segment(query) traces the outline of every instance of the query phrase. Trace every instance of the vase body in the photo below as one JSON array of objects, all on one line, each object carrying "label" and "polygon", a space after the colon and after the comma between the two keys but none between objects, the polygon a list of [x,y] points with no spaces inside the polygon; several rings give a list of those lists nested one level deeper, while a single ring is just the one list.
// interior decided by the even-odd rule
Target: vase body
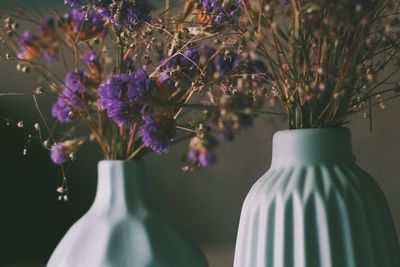
[{"label": "vase body", "polygon": [[61,241],[53,253],[47,265],[49,267],[186,267],[190,266],[197,267],[204,267],[208,266],[205,258],[199,250],[178,231],[161,217],[146,208],[145,170],[143,162],[109,161],[100,161],[98,168],[99,176],[96,197],[92,206],[86,214],[73,225]]},{"label": "vase body", "polygon": [[382,192],[374,180],[365,172],[356,165],[352,152],[350,132],[346,127],[335,129],[312,129],[280,131],[273,137],[273,153],[271,167],[254,185],[248,193],[242,208],[235,252],[234,267],[400,267],[400,250],[398,240],[388,205]]}]

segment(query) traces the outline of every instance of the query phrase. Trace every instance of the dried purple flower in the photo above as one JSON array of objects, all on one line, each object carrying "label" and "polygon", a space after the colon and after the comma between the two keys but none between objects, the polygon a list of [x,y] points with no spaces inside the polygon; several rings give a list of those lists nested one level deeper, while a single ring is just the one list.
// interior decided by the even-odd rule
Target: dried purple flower
[{"label": "dried purple flower", "polygon": [[106,33],[105,23],[101,15],[97,12],[91,11],[86,12],[78,8],[74,8],[62,18],[62,26],[64,30],[67,34],[71,34],[74,36],[78,36],[78,39],[83,41],[97,37],[102,39]]},{"label": "dried purple flower", "polygon": [[109,22],[116,25],[121,26],[126,26],[129,30],[133,31],[137,30],[146,22],[150,21],[151,18],[150,13],[153,9],[153,7],[148,0],[126,1],[116,1],[114,2],[110,0],[95,0],[95,5],[99,14],[100,14]]},{"label": "dried purple flower", "polygon": [[73,108],[72,106],[67,99],[61,96],[59,96],[59,97],[55,103],[53,105],[51,111],[52,116],[62,123],[66,123],[70,121],[71,120],[70,115],[70,114],[73,110]]},{"label": "dried purple flower", "polygon": [[168,152],[170,144],[172,139],[175,135],[176,131],[176,123],[174,119],[170,117],[162,115],[152,116],[154,115],[143,115],[144,125],[140,128],[139,134],[143,141],[146,147],[150,148],[154,151],[159,154],[163,154]]},{"label": "dried purple flower", "polygon": [[99,58],[95,51],[88,51],[83,54],[83,59],[86,64],[87,64],[89,71],[90,76],[92,79],[92,80],[100,82],[101,78],[102,67],[99,61]]},{"label": "dried purple flower", "polygon": [[61,123],[65,123],[71,121],[70,115],[72,111],[76,110],[80,110],[84,108],[84,106],[81,100],[81,96],[85,91],[86,75],[82,72],[70,72],[66,75],[65,82],[65,87],[63,91],[59,96],[57,100],[54,104],[52,108],[52,116],[58,119]]},{"label": "dried purple flower", "polygon": [[56,164],[60,165],[66,162],[70,159],[74,159],[72,157],[73,155],[76,151],[79,146],[84,143],[84,139],[74,139],[72,140],[67,140],[61,143],[57,143],[52,146],[50,150],[50,156],[53,162]]},{"label": "dried purple flower", "polygon": [[106,110],[108,117],[112,118],[119,126],[129,126],[133,121],[137,119],[141,109],[150,93],[151,86],[152,82],[144,70],[138,70],[128,74],[116,75],[99,85],[98,93],[100,100],[100,106],[102,110]]},{"label": "dried purple flower", "polygon": [[86,79],[85,74],[81,71],[77,71],[79,72],[68,72],[65,78],[65,88],[64,92],[67,96],[71,94],[79,93],[83,93],[85,91],[85,87]]},{"label": "dried purple flower", "polygon": [[87,51],[86,53],[85,51],[83,58],[86,64],[92,64],[98,61],[98,57],[96,53],[97,52],[91,51]]},{"label": "dried purple flower", "polygon": [[213,63],[219,75],[223,77],[230,73],[233,69],[239,66],[242,61],[241,57],[238,55],[229,51],[221,51],[217,53],[213,59]]},{"label": "dried purple flower", "polygon": [[214,151],[208,151],[199,154],[198,160],[201,166],[206,167],[211,165],[215,163],[216,161],[216,155]]},{"label": "dried purple flower", "polygon": [[106,110],[108,117],[112,118],[119,126],[125,125],[129,125],[131,122],[130,108],[129,101],[126,96],[127,92],[127,84],[130,78],[128,75],[115,75],[104,82],[100,85],[98,90],[99,100],[101,110]]},{"label": "dried purple flower", "polygon": [[40,56],[40,50],[37,44],[38,44],[38,38],[30,31],[24,31],[19,37],[18,53],[17,57],[20,59],[27,60],[31,60]]},{"label": "dried purple flower", "polygon": [[122,10],[126,10],[126,20],[128,24],[129,29],[134,30],[135,30],[139,27],[145,22],[149,21],[151,19],[150,15],[149,15],[152,9],[152,7],[148,1],[146,0],[139,0],[134,3],[130,2],[124,2],[127,6]]},{"label": "dried purple flower", "polygon": [[206,167],[211,165],[215,163],[216,161],[216,156],[214,150],[217,145],[217,141],[210,136],[208,135],[203,138],[196,137],[192,138],[190,142],[189,151],[187,156],[188,160],[192,161],[199,164],[201,166]]},{"label": "dried purple flower", "polygon": [[232,0],[227,2],[219,0],[200,0],[199,2],[201,7],[206,14],[211,17],[211,25],[215,26],[219,26],[226,22],[232,21],[239,16],[242,9],[242,0]]},{"label": "dried purple flower", "polygon": [[67,5],[71,6],[72,7],[77,6],[81,3],[80,2],[79,0],[64,0],[64,4]]},{"label": "dried purple flower", "polygon": [[66,149],[63,144],[55,144],[51,147],[50,151],[50,155],[51,159],[55,164],[60,165],[68,161],[69,157],[69,153],[67,153]]},{"label": "dried purple flower", "polygon": [[136,70],[138,71],[131,72],[130,75],[130,80],[128,84],[128,89],[127,94],[128,98],[136,102],[140,103],[144,103],[148,97],[150,93],[150,90],[152,85],[152,81],[144,70]]},{"label": "dried purple flower", "polygon": [[188,72],[196,68],[200,62],[200,58],[203,47],[191,47],[182,51],[182,54],[178,54],[174,57],[170,58],[166,56],[161,60],[161,64],[167,60],[169,61],[162,65],[160,69],[161,71],[158,81],[161,83],[166,83],[164,82],[170,81],[171,71],[179,67],[180,71],[185,72],[188,76]]}]

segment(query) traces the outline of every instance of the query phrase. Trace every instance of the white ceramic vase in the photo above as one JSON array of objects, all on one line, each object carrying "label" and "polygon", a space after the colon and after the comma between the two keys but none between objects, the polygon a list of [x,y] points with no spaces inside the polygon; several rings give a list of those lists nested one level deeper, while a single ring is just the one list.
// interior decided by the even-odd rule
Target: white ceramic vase
[{"label": "white ceramic vase", "polygon": [[243,205],[237,239],[234,263],[234,267],[400,267],[400,247],[388,205],[382,192],[375,181],[365,172],[357,166],[352,153],[350,131],[346,128],[336,128],[334,129],[313,129],[280,131],[273,137],[273,154],[271,167],[253,186],[247,196]]},{"label": "white ceramic vase", "polygon": [[208,266],[207,262],[201,251],[178,231],[161,217],[148,210],[145,204],[146,194],[145,184],[146,176],[143,162],[109,161],[101,161],[98,167],[99,177],[96,197],[92,206],[86,214],[73,225],[61,241],[53,253],[47,265],[49,267],[204,267]]}]

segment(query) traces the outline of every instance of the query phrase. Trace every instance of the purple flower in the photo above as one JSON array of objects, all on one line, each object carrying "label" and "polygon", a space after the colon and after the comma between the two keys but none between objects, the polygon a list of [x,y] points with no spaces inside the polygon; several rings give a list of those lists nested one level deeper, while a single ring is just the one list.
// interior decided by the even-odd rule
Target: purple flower
[{"label": "purple flower", "polygon": [[241,0],[232,0],[226,3],[221,0],[200,0],[200,5],[203,9],[212,19],[212,26],[219,26],[225,22],[232,21],[237,18],[240,13],[242,8],[242,4]]},{"label": "purple flower", "polygon": [[18,55],[17,55],[19,59],[30,60],[34,59],[40,55],[40,50],[37,46],[38,39],[36,36],[35,37],[31,31],[24,31],[19,37],[18,51]]},{"label": "purple flower", "polygon": [[192,161],[199,164],[201,166],[206,167],[211,165],[215,163],[216,161],[216,156],[214,150],[217,145],[217,141],[210,136],[208,135],[203,138],[201,138],[195,137],[191,139],[190,144],[189,151],[187,155],[188,160]]},{"label": "purple flower", "polygon": [[100,14],[108,21],[113,24],[120,26],[126,26],[129,30],[134,31],[136,30],[146,22],[150,21],[151,18],[150,13],[154,7],[146,0],[128,1],[117,1],[113,2],[112,0],[95,0],[94,4],[99,14]]},{"label": "purple flower", "polygon": [[161,72],[159,78],[159,83],[164,83],[170,80],[170,71],[178,67],[183,71],[189,71],[196,68],[200,61],[201,52],[203,51],[203,46],[201,47],[194,47],[188,48],[182,51],[182,54],[178,54],[170,59],[166,56],[161,60],[161,64],[167,60],[169,60],[160,68]]},{"label": "purple flower", "polygon": [[194,47],[192,48],[188,48],[184,50],[180,59],[180,66],[184,68],[193,68],[197,65],[199,64],[200,58],[199,48],[198,47]]},{"label": "purple flower", "polygon": [[163,154],[168,152],[171,141],[174,136],[176,132],[176,123],[174,119],[170,117],[164,116],[160,116],[144,115],[143,118],[145,122],[140,129],[139,134],[143,141],[146,147],[150,148],[154,151],[159,154]]},{"label": "purple flower", "polygon": [[86,63],[88,67],[88,71],[89,75],[93,81],[101,81],[101,76],[102,68],[100,64],[98,55],[93,51],[88,51],[84,53],[83,58],[84,62]]},{"label": "purple flower", "polygon": [[72,7],[76,6],[80,4],[80,1],[78,0],[64,0],[64,4],[67,5],[71,6]]},{"label": "purple flower", "polygon": [[230,142],[234,140],[235,139],[235,135],[240,133],[250,128],[253,124],[253,117],[250,116],[246,114],[235,114],[234,119],[226,121],[223,121],[223,125],[219,131],[219,136],[221,141],[226,141]]},{"label": "purple flower", "polygon": [[215,151],[206,151],[208,152],[200,153],[198,159],[198,160],[201,166],[206,167],[211,165],[215,163],[216,161],[216,156],[214,152]]},{"label": "purple flower", "polygon": [[126,96],[127,92],[127,83],[130,78],[128,75],[115,75],[100,85],[98,90],[99,100],[101,110],[106,110],[108,117],[112,118],[119,126],[128,125],[131,123],[131,117],[129,113],[130,108],[129,101]]},{"label": "purple flower", "polygon": [[71,104],[64,98],[63,97],[59,97],[55,103],[53,105],[51,111],[52,116],[58,120],[59,122],[64,123],[71,121],[70,114],[73,110],[73,108]]},{"label": "purple flower", "polygon": [[91,39],[97,37],[103,37],[106,33],[105,23],[102,16],[98,13],[93,11],[86,12],[78,8],[73,8],[69,13],[62,18],[62,25],[67,32],[77,35],[80,40],[86,40]]},{"label": "purple flower", "polygon": [[68,72],[65,78],[65,88],[64,92],[66,96],[72,95],[78,93],[82,93],[85,91],[85,87],[86,79],[85,74],[81,71],[77,72]]},{"label": "purple flower", "polygon": [[97,62],[98,61],[98,57],[96,53],[93,51],[87,51],[86,53],[85,51],[83,58],[86,64],[92,64]]},{"label": "purple flower", "polygon": [[59,122],[64,123],[71,121],[70,113],[75,110],[83,110],[84,106],[81,100],[81,96],[85,91],[85,86],[86,78],[84,72],[70,72],[66,75],[65,82],[65,87],[63,91],[59,96],[56,102],[53,104],[51,112],[53,117],[57,118]]},{"label": "purple flower", "polygon": [[98,92],[101,110],[106,110],[108,117],[112,118],[119,126],[128,126],[140,115],[140,111],[143,106],[146,99],[149,96],[152,82],[146,73],[142,69],[128,74],[116,75],[101,84],[100,84]]},{"label": "purple flower", "polygon": [[42,34],[40,38],[36,36],[30,31],[25,31],[19,36],[18,51],[17,58],[27,60],[32,60],[42,56],[49,62],[56,58],[56,54],[58,51],[58,42],[54,36],[54,26],[55,25],[51,26],[51,19],[45,19],[43,23],[48,23],[46,24],[41,24],[41,30]]},{"label": "purple flower", "polygon": [[241,60],[240,56],[234,53],[232,53],[228,51],[219,51],[221,52],[217,53],[213,59],[213,63],[220,76],[224,76],[228,74],[235,68],[238,67],[242,60]]},{"label": "purple flower", "polygon": [[54,18],[50,16],[49,16],[47,17],[46,17],[42,19],[40,24],[40,28],[44,31],[48,29],[54,29],[56,24]]},{"label": "purple flower", "polygon": [[127,95],[129,99],[138,102],[143,103],[149,95],[150,93],[151,84],[152,84],[151,80],[147,74],[144,70],[138,70],[130,73],[130,79],[128,83],[128,88]]},{"label": "purple flower", "polygon": [[140,0],[133,3],[129,2],[123,2],[127,4],[126,9],[126,18],[128,25],[129,29],[134,30],[135,30],[145,22],[149,21],[151,19],[150,15],[149,15],[152,9],[152,7],[148,1],[146,0]]},{"label": "purple flower", "polygon": [[224,127],[222,131],[221,131],[219,136],[222,141],[233,141],[235,137],[235,134],[232,125],[224,125]]},{"label": "purple flower", "polygon": [[69,154],[67,153],[67,149],[65,148],[63,144],[55,144],[51,147],[50,151],[50,155],[51,159],[55,164],[60,165],[66,162],[69,158]]}]

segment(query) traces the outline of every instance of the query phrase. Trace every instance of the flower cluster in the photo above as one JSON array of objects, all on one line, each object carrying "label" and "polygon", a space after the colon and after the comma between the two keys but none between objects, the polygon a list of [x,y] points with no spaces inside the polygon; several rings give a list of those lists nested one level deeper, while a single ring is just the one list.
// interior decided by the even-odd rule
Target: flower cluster
[{"label": "flower cluster", "polygon": [[59,41],[55,33],[55,20],[51,17],[47,17],[40,22],[40,35],[36,36],[32,31],[25,31],[19,36],[18,47],[18,52],[17,57],[22,60],[26,60],[30,61],[38,58],[43,57],[49,62],[54,60],[58,52]]},{"label": "flower cluster", "polygon": [[200,138],[201,137],[195,137],[191,139],[189,147],[189,151],[187,156],[189,160],[201,166],[206,167],[211,165],[215,163],[216,159],[216,156],[214,150],[217,144],[217,141],[211,137],[209,136],[208,136]]},{"label": "flower cluster", "polygon": [[207,22],[213,26],[220,26],[227,22],[231,22],[238,18],[242,9],[242,0],[232,0],[228,1],[216,0],[199,0],[200,10],[198,16],[199,20],[203,22]]},{"label": "flower cluster", "polygon": [[83,72],[70,72],[66,75],[65,82],[65,87],[63,91],[59,95],[58,99],[54,104],[51,110],[53,117],[57,118],[59,122],[64,123],[69,122],[73,115],[73,111],[79,111],[84,109],[84,99],[83,95],[85,91],[85,83],[87,83],[87,79]]},{"label": "flower cluster", "polygon": [[170,144],[172,140],[176,133],[176,123],[174,119],[168,116],[162,115],[154,116],[156,115],[145,115],[143,117],[144,123],[141,128],[139,134],[143,141],[145,146],[150,147],[154,151],[159,154],[163,154],[168,152]]},{"label": "flower cluster", "polygon": [[62,17],[60,22],[63,29],[65,33],[71,37],[72,41],[78,40],[83,41],[94,38],[102,38],[106,35],[106,30],[102,16],[96,12],[92,11],[86,12],[81,9],[77,8],[73,8],[70,12]]},{"label": "flower cluster", "polygon": [[151,87],[152,82],[144,70],[140,70],[125,74],[115,75],[104,82],[100,84],[98,91],[100,107],[103,110],[107,112],[108,117],[112,118],[119,126],[126,126],[130,128],[133,122],[137,120],[141,115],[141,111],[150,95]]},{"label": "flower cluster", "polygon": [[[42,18],[36,34],[33,30],[19,33],[10,17],[2,31],[9,36],[17,36],[16,57],[28,66],[35,66],[48,84],[49,89],[40,92],[58,96],[51,109],[52,116],[61,124],[68,124],[71,130],[61,137],[47,139],[45,147],[50,148],[52,160],[57,164],[65,163],[84,142],[94,141],[98,143],[105,157],[109,159],[131,159],[140,157],[150,151],[160,154],[167,153],[173,143],[190,139],[189,150],[186,158],[196,167],[209,166],[216,161],[215,149],[218,137],[222,141],[229,141],[252,125],[254,116],[249,113],[255,109],[263,95],[254,90],[246,91],[248,83],[255,88],[270,83],[268,70],[262,62],[254,59],[254,55],[246,53],[239,36],[233,30],[232,39],[223,40],[223,35],[210,42],[215,34],[210,35],[204,29],[214,29],[237,25],[243,7],[242,1],[201,0],[196,8],[182,7],[182,12],[178,15],[183,21],[170,18],[169,9],[156,18],[152,18],[153,5],[146,0],[64,0],[65,4],[71,7],[65,15]],[[67,70],[64,78],[60,79],[46,64],[36,64],[34,60],[42,58],[61,63]],[[196,14],[198,10],[210,20],[203,25],[194,23],[195,27],[187,27],[185,20],[197,20]],[[70,68],[66,53],[74,60],[75,66]],[[90,134],[77,128],[81,125],[87,125]]]},{"label": "flower cluster", "polygon": [[115,25],[122,26],[126,26],[129,30],[134,31],[139,29],[145,22],[149,22],[151,18],[150,13],[153,9],[153,6],[146,0],[128,1],[124,0],[120,1],[103,0],[94,1],[98,12],[109,22]]},{"label": "flower cluster", "polygon": [[145,22],[149,22],[151,19],[150,13],[154,8],[152,4],[146,0],[128,1],[130,0],[91,0],[87,1],[79,0],[65,0],[64,3],[72,7],[77,8],[84,9],[84,7],[94,6],[97,14],[100,15],[105,22],[118,26],[122,26],[125,27],[131,31],[137,31]]}]

